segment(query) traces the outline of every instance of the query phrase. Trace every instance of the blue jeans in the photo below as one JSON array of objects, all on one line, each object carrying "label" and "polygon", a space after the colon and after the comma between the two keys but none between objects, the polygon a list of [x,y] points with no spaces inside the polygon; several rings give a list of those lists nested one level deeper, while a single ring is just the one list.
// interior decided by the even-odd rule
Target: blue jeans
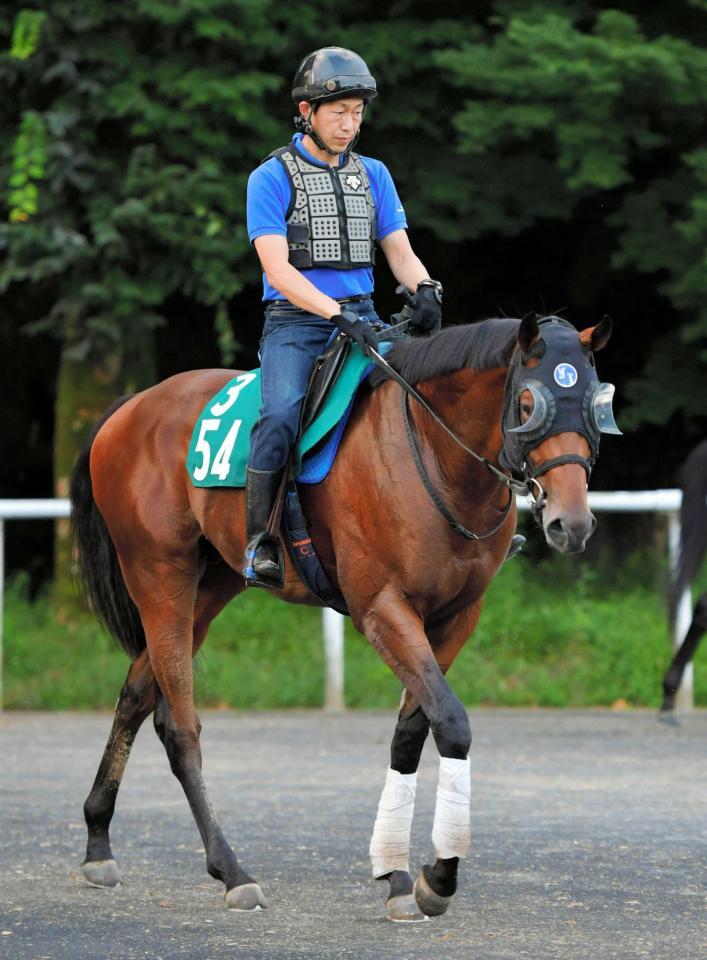
[{"label": "blue jeans", "polygon": [[[259,417],[252,431],[248,466],[254,470],[271,472],[278,471],[285,466],[297,436],[301,408],[315,360],[323,352],[336,328],[331,321],[292,307],[289,303],[284,302],[267,306],[259,352],[261,363],[261,384],[262,396]],[[366,299],[342,305],[346,310],[350,310],[369,322],[379,322],[372,300]]]}]

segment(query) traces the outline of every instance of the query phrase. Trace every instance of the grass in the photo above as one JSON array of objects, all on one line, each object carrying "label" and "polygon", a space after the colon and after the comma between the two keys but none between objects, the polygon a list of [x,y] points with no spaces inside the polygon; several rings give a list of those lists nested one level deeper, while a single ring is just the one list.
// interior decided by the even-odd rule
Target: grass
[{"label": "grass", "polygon": [[[535,568],[527,557],[507,564],[489,589],[481,622],[448,674],[452,687],[467,705],[583,707],[616,703],[656,707],[660,702],[660,682],[671,656],[661,592],[647,585],[645,558],[633,557],[624,562],[618,575],[609,563],[610,577],[594,567],[574,565],[557,557]],[[197,699],[200,705],[240,708],[317,707],[322,703],[324,672],[320,610],[282,604],[260,591],[247,591],[215,620],[196,666]],[[114,707],[129,661],[89,615],[79,615],[63,623],[48,593],[29,603],[24,580],[18,578],[8,586],[5,605],[4,704],[9,709],[86,709]],[[350,707],[395,709],[401,692],[399,682],[347,620],[345,654],[346,701]],[[707,642],[696,658],[695,701],[707,705]]]}]

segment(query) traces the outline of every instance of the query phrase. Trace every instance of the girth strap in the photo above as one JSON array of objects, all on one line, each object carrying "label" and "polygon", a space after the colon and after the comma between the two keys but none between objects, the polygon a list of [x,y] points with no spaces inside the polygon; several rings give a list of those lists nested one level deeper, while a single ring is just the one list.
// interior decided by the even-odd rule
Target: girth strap
[{"label": "girth strap", "polygon": [[403,390],[401,396],[403,417],[411,453],[419,476],[429,496],[437,509],[447,522],[451,528],[468,540],[478,541],[487,539],[496,533],[504,524],[509,514],[514,498],[514,492],[509,488],[509,498],[500,521],[492,530],[483,534],[477,534],[469,530],[455,518],[444,503],[429,477],[426,471],[419,452],[409,416],[407,396],[407,392]]}]

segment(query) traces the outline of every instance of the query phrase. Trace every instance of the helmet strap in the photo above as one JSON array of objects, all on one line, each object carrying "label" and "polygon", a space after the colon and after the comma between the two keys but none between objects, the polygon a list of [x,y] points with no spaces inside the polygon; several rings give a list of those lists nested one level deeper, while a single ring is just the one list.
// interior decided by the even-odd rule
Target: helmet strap
[{"label": "helmet strap", "polygon": [[[294,118],[295,128],[311,138],[318,148],[332,156],[339,156],[340,151],[331,150],[321,139],[313,128],[310,119],[321,104],[314,102],[310,104],[311,108],[310,115],[306,118],[299,114]],[[358,140],[360,135],[360,127],[343,153],[345,157],[348,155]],[[361,123],[363,120],[367,105],[367,101],[364,101],[362,110]]]}]

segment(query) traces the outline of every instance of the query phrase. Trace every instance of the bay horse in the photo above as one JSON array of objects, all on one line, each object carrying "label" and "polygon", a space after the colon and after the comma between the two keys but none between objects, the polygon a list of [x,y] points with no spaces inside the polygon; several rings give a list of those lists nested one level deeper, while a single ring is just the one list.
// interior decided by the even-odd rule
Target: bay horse
[{"label": "bay horse", "polygon": [[[686,588],[692,583],[707,553],[707,438],[696,446],[688,456],[680,471],[680,483],[682,494],[680,514],[681,528],[679,558],[670,589],[669,602],[669,623],[672,630],[675,623],[679,601]],[[663,678],[663,699],[660,714],[671,714],[674,709],[676,695],[681,683],[685,668],[690,663],[707,628],[707,592],[703,592],[695,603],[692,620],[684,638]]]},{"label": "bay horse", "polygon": [[[409,400],[398,384],[377,370],[358,393],[333,469],[323,483],[300,490],[315,547],[330,578],[344,596],[354,624],[402,682],[404,690],[370,848],[374,877],[389,880],[388,915],[393,920],[415,920],[443,913],[456,889],[459,858],[466,854],[470,838],[470,726],[466,710],[444,677],[479,620],[484,593],[506,556],[517,523],[512,468],[523,476],[522,489],[536,491],[535,511],[549,544],[562,553],[580,553],[596,525],[587,503],[588,479],[601,432],[612,432],[611,385],[598,383],[593,356],[611,336],[610,318],[580,333],[561,318],[492,319],[398,342],[388,356],[391,367],[417,389],[420,402]],[[109,842],[109,828],[121,780],[138,728],[151,713],[173,772],[183,788],[205,846],[207,871],[224,884],[227,906],[240,911],[266,907],[262,887],[244,870],[222,832],[206,792],[193,691],[192,659],[204,641],[211,621],[245,586],[242,572],[245,541],[244,490],[195,488],[184,466],[192,428],[205,404],[238,371],[202,370],[182,373],[113,405],[95,428],[72,474],[71,497],[79,566],[94,610],[132,659],[116,708],[111,733],[84,811],[89,836],[83,874],[90,883],[110,887],[122,882]],[[429,729],[441,756],[432,838],[437,859],[423,867],[414,885],[408,865],[416,771]],[[276,592],[286,602],[321,605],[297,578],[288,558],[284,586]]]}]

